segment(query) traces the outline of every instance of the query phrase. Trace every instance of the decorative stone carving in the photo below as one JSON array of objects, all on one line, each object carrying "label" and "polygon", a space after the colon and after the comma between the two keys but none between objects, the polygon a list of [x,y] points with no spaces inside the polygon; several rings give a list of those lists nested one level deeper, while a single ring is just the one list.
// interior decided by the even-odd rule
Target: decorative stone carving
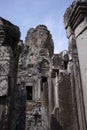
[{"label": "decorative stone carving", "polygon": [[52,55],[54,50],[54,46],[53,41],[52,41],[50,32],[48,31],[46,26],[42,25],[40,25],[35,28],[37,29],[30,29],[27,34],[26,40],[26,44],[28,44],[31,51],[32,48],[32,53],[36,53],[37,56],[37,50],[36,52],[34,48],[38,48],[38,50],[42,48],[43,50],[44,48],[48,49],[50,56]]},{"label": "decorative stone carving", "polygon": [[[24,45],[20,38],[20,33],[19,28],[8,21],[0,17],[0,130],[49,130],[86,130],[86,124],[85,111],[87,114],[86,105],[87,107],[86,98],[87,98],[86,93],[86,83],[81,81],[87,81],[87,72],[83,73],[83,69],[87,71],[86,62],[87,50],[84,51],[86,46],[87,22],[87,0],[75,0],[72,4],[66,11],[64,17],[64,24],[67,32],[67,36],[69,40],[69,46],[68,51],[63,51],[58,54],[54,54],[54,46],[52,38],[50,32],[45,25],[38,25],[36,28],[32,28],[28,30]],[[80,50],[84,47],[81,45],[85,45],[82,53]],[[84,54],[85,58],[84,57],[80,54]],[[81,73],[79,72],[81,67]]]}]

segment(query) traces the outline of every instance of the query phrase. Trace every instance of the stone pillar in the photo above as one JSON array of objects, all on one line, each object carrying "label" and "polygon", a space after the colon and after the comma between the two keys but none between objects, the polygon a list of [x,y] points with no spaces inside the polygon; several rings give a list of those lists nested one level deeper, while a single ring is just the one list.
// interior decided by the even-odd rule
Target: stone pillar
[{"label": "stone pillar", "polygon": [[41,78],[39,76],[38,81],[38,98],[40,101],[41,95]]},{"label": "stone pillar", "polygon": [[87,18],[84,18],[84,21],[80,24],[78,26],[75,31],[76,40],[78,52],[79,60],[80,67],[81,73],[82,86],[83,88],[82,87],[83,91],[84,104],[85,108],[86,120],[87,123],[87,84],[86,86],[87,82],[87,63],[86,59],[87,55]]},{"label": "stone pillar", "polygon": [[15,99],[16,95],[16,88],[17,74],[18,60],[20,52],[20,46],[18,46],[18,44],[20,37],[20,33],[19,28],[8,21],[0,17],[0,129],[3,130],[16,130],[16,114],[15,107],[16,103]]},{"label": "stone pillar", "polygon": [[77,77],[74,79],[75,83],[74,85],[75,87],[76,105],[78,120],[78,122],[79,130],[86,130],[87,128],[86,124],[87,120],[87,90],[86,86],[87,82],[87,76],[86,72],[87,68],[87,59],[86,61],[87,53],[87,43],[86,45],[87,37],[87,0],[76,0],[78,1],[74,1],[72,5],[67,9],[65,14],[64,17],[64,22],[67,34],[67,36],[69,40],[69,50],[72,56],[73,61],[74,65],[74,77]]},{"label": "stone pillar", "polygon": [[59,117],[60,127],[64,130],[79,130],[78,127],[77,119],[76,114],[74,108],[73,100],[71,84],[70,80],[70,76],[67,72],[67,71],[63,72],[60,72],[59,75],[58,88],[59,104]]},{"label": "stone pillar", "polygon": [[[42,84],[41,86],[43,90],[43,109],[44,109],[44,115],[42,115],[42,118],[44,116],[43,123],[44,123],[44,127],[46,127],[46,129],[48,130],[50,126],[49,126],[49,96],[48,93],[49,93],[49,86],[48,86],[48,80],[47,79],[45,81],[42,79]],[[46,77],[47,78],[47,77]]]},{"label": "stone pillar", "polygon": [[55,103],[56,107],[60,106],[58,104],[58,76],[56,71],[56,76],[55,80],[56,84],[54,88],[55,90]]},{"label": "stone pillar", "polygon": [[[52,110],[51,112],[54,113],[56,107],[57,108],[59,106],[58,103],[58,76],[57,72],[53,69],[51,75],[51,86],[52,84],[51,93],[52,96],[51,96]],[[54,98],[53,99],[53,97],[54,97]],[[56,116],[57,116],[57,115],[56,114]]]},{"label": "stone pillar", "polygon": [[49,103],[49,114],[53,113],[52,112],[52,94],[51,96],[52,92],[52,88],[51,79],[52,78],[48,77],[48,91]]}]

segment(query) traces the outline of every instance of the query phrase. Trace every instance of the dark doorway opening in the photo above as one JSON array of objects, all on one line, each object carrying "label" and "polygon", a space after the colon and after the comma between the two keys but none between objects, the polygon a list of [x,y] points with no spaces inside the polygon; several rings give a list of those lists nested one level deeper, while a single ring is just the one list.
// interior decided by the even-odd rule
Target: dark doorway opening
[{"label": "dark doorway opening", "polygon": [[26,86],[27,96],[27,100],[33,100],[33,97],[32,86]]},{"label": "dark doorway opening", "polygon": [[42,77],[42,83],[47,82],[47,77],[43,76]]}]

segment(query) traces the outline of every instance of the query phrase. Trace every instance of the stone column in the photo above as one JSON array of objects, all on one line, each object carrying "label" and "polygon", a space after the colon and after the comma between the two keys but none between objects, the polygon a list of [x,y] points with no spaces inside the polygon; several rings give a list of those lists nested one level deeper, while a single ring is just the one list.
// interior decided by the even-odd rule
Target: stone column
[{"label": "stone column", "polygon": [[51,79],[52,78],[48,77],[48,91],[49,103],[49,114],[53,113],[52,112],[52,99],[51,101],[52,98],[52,94],[51,96],[52,92],[52,88]]},{"label": "stone column", "polygon": [[20,37],[20,33],[19,28],[8,21],[2,18],[0,18],[0,70],[0,103],[0,129],[3,130],[16,130],[16,114],[15,107],[16,103],[15,99],[16,95],[16,89],[17,74],[18,60],[20,52],[20,46],[18,46],[18,44]]},{"label": "stone column", "polygon": [[[74,79],[75,83],[75,88],[76,104],[78,116],[78,125],[80,130],[86,130],[87,128],[86,124],[87,120],[87,86],[86,88],[87,80],[87,76],[86,72],[87,68],[87,59],[86,61],[87,53],[87,21],[87,0],[76,0],[78,1],[74,1],[72,5],[68,8],[64,16],[64,22],[67,34],[67,38],[68,37],[70,42],[69,47],[70,47],[69,50],[72,56],[74,65],[74,77],[77,77]],[[71,47],[71,51],[70,49]],[[75,49],[76,47],[76,51]],[[72,39],[74,40],[71,40]]]},{"label": "stone column", "polygon": [[58,104],[58,76],[56,71],[56,76],[55,80],[56,84],[54,88],[55,88],[55,103],[56,107],[60,106]]},{"label": "stone column", "polygon": [[[51,77],[51,87],[52,85],[51,91],[51,95],[50,93],[51,97],[52,109],[51,113],[52,111],[53,115],[55,110],[59,105],[58,104],[58,77],[57,72],[54,71],[56,70],[52,70]],[[53,97],[54,97],[54,98],[53,99]],[[57,115],[56,114],[56,116],[57,116]]]},{"label": "stone column", "polygon": [[39,101],[41,97],[41,79],[42,78],[38,77],[38,97]]},{"label": "stone column", "polygon": [[78,26],[75,30],[76,41],[77,45],[78,53],[79,57],[79,61],[81,73],[82,85],[83,89],[82,87],[83,91],[84,104],[85,108],[86,120],[87,122],[87,59],[86,61],[87,53],[87,18],[85,17],[84,19]]},{"label": "stone column", "polygon": [[77,120],[77,116],[74,109],[73,99],[72,92],[71,84],[70,79],[70,75],[66,72],[60,72],[59,75],[58,85],[58,89],[59,105],[59,116],[60,128],[61,126],[63,130],[79,130]]},{"label": "stone column", "polygon": [[[43,90],[43,94],[42,92],[43,96],[43,100],[42,98],[43,102],[43,109],[44,115],[42,115],[43,118],[44,128],[49,129],[50,125],[49,127],[49,97],[48,92],[49,94],[49,90],[48,86],[49,88],[48,83],[48,79],[45,80],[47,81],[43,81],[43,80],[42,78],[42,82],[41,86]],[[46,76],[46,78],[47,78],[47,77]]]}]

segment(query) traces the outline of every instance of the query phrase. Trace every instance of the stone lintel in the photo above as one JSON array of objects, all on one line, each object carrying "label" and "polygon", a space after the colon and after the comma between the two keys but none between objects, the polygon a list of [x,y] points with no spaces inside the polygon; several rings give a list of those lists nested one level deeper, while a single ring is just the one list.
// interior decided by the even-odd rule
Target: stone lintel
[{"label": "stone lintel", "polygon": [[33,86],[33,83],[26,83],[25,86],[29,86],[27,87]]},{"label": "stone lintel", "polygon": [[[7,44],[7,40],[8,42],[10,38],[11,41],[13,43],[17,43],[20,39],[20,31],[19,27],[15,25],[1,17],[0,18],[0,43],[2,44],[3,43]],[[11,39],[12,39],[13,40],[11,40]],[[10,43],[8,43],[8,44],[9,44]]]},{"label": "stone lintel", "polygon": [[73,3],[67,10],[64,16],[65,28],[66,28],[66,30],[69,25],[73,31],[74,31],[77,26],[83,21],[86,16],[87,18],[87,2],[82,2],[78,1],[78,2]]}]

